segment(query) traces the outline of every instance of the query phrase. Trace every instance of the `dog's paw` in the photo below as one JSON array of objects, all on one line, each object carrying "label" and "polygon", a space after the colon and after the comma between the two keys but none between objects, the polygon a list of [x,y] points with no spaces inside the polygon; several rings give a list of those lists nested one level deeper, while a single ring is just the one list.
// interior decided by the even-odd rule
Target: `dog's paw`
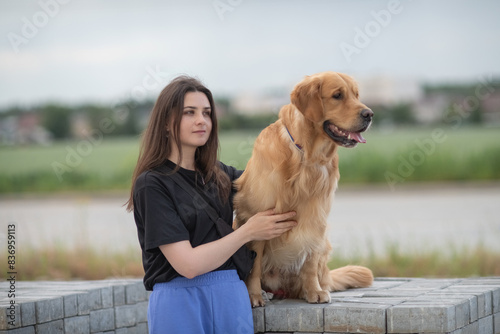
[{"label": "dog's paw", "polygon": [[252,307],[253,308],[257,307],[261,307],[265,306],[265,302],[263,298],[262,293],[256,294],[251,293],[249,294]]},{"label": "dog's paw", "polygon": [[325,290],[321,290],[319,291],[314,291],[307,293],[306,297],[306,301],[309,303],[330,303],[331,301],[331,297],[329,291]]}]

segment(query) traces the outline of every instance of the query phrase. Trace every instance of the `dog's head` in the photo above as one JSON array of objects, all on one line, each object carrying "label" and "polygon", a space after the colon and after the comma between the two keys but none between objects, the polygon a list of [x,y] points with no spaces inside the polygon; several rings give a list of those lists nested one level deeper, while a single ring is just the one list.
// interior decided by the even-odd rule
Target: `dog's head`
[{"label": "dog's head", "polygon": [[367,130],[371,123],[373,115],[373,111],[359,101],[358,87],[354,79],[347,75],[341,73],[331,72],[324,72],[308,76],[301,82],[296,85],[291,94],[291,101],[304,116],[308,120],[312,121],[315,125],[323,128],[323,134],[339,145],[346,147],[354,147],[359,143],[365,143],[366,141],[361,134],[363,131]]}]

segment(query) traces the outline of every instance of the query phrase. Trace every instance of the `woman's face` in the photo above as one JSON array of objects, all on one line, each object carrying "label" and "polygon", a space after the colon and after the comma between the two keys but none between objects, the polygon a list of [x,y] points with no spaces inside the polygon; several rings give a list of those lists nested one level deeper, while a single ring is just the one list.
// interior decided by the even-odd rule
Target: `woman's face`
[{"label": "woman's face", "polygon": [[205,144],[209,138],[212,128],[211,114],[212,110],[207,96],[201,92],[189,92],[185,94],[181,120],[180,125],[180,142],[183,151],[196,149],[198,147],[205,145]]}]

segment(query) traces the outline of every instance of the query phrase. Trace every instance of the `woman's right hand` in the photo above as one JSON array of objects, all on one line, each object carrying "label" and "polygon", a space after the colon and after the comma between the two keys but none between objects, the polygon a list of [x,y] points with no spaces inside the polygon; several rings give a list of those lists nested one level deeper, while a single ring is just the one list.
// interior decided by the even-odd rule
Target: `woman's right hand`
[{"label": "woman's right hand", "polygon": [[275,214],[274,208],[266,211],[260,212],[251,217],[241,228],[245,228],[251,240],[269,240],[279,236],[295,227],[298,223],[295,220],[289,220],[297,214],[293,211],[279,214]]},{"label": "woman's right hand", "polygon": [[289,212],[275,215],[274,210],[268,210],[254,215],[244,224],[233,233],[231,233],[217,240],[194,247],[193,248],[189,240],[185,240],[159,246],[166,259],[170,262],[174,269],[183,276],[188,278],[192,278],[216,269],[226,262],[241,246],[250,241],[257,240],[268,240],[277,237],[296,226],[298,222],[291,220],[296,214],[295,212]]}]

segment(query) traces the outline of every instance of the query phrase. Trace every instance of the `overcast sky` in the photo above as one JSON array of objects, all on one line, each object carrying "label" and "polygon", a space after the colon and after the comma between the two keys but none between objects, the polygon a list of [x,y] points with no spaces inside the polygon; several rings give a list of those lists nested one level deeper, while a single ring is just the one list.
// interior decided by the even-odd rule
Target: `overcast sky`
[{"label": "overcast sky", "polygon": [[16,104],[26,105],[48,101],[78,103],[87,100],[109,102],[134,97],[155,96],[170,79],[184,73],[198,77],[217,95],[290,88],[304,76],[326,70],[340,71],[356,76],[383,75],[415,79],[424,82],[478,81],[481,76],[500,76],[500,1],[423,0],[419,1],[375,0],[302,1],[268,0],[190,0],[176,1],[154,0],[135,1],[57,0],[22,1],[0,0],[0,107]]}]

